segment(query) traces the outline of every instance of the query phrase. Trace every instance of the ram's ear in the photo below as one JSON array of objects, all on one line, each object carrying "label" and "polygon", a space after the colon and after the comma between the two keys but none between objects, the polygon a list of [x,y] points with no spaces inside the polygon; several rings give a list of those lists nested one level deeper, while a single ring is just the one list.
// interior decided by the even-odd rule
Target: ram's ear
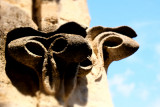
[{"label": "ram's ear", "polygon": [[98,35],[101,33],[106,32],[114,32],[122,34],[131,38],[133,38],[137,36],[136,32],[131,28],[127,26],[126,26],[112,27],[114,28],[108,27],[97,26],[92,28],[91,28],[87,30],[87,37],[92,39],[92,40]]},{"label": "ram's ear", "polygon": [[75,22],[70,22],[66,23],[60,26],[56,31],[48,33],[48,35],[53,35],[57,33],[61,33],[74,34],[80,35],[84,37],[86,37],[87,34],[86,31],[87,28],[82,26],[82,25],[79,24]]},{"label": "ram's ear", "polygon": [[7,37],[6,44],[7,44],[13,40],[16,39],[23,37],[30,36],[45,36],[46,34],[36,30],[30,27],[21,27],[19,28],[13,29],[12,31],[8,32]]},{"label": "ram's ear", "polygon": [[120,27],[110,28],[105,28],[104,31],[106,32],[107,31],[111,31],[116,32],[122,34],[131,38],[133,38],[137,36],[136,32],[131,28],[127,26],[118,26]]}]

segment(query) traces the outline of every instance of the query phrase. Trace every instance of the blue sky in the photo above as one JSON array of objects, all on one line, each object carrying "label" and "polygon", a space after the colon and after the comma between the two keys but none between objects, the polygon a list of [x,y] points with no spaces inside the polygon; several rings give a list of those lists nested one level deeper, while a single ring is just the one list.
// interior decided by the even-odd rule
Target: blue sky
[{"label": "blue sky", "polygon": [[160,0],[104,0],[88,0],[88,5],[91,18],[91,22],[90,27],[96,26],[100,25],[106,27],[114,27],[118,26],[125,25],[132,27],[136,31],[138,35],[135,39],[139,44],[140,46],[139,50],[131,56],[120,61],[114,62],[109,66],[108,73],[107,75],[114,105],[116,107],[160,107]]}]

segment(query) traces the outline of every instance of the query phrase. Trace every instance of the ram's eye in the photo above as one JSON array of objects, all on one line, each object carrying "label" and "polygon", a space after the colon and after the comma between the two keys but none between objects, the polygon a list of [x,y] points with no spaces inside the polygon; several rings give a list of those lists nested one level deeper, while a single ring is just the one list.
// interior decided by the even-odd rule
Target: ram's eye
[{"label": "ram's eye", "polygon": [[92,62],[89,57],[88,59],[87,57],[87,59],[80,63],[79,71],[78,72],[78,76],[83,77],[81,76],[85,76],[91,71],[92,67]]},{"label": "ram's eye", "polygon": [[42,46],[35,42],[29,42],[25,45],[26,47],[26,49],[30,51],[32,53],[39,56],[44,56],[44,51],[43,47],[40,47]]}]

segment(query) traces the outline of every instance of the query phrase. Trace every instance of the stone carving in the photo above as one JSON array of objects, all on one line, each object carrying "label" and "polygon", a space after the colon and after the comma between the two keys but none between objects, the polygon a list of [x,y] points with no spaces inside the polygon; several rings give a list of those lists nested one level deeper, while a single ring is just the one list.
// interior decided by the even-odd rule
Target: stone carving
[{"label": "stone carving", "polygon": [[[91,55],[92,51],[86,40],[84,38],[86,35],[85,29],[83,28],[79,25],[73,22],[71,22],[61,26],[59,29],[54,32],[48,33],[42,33],[31,28],[19,28],[15,29],[8,33],[6,43],[6,58],[7,62],[6,65],[6,70],[9,77],[14,81],[14,80],[15,79],[10,76],[15,72],[10,70],[11,67],[13,69],[12,70],[19,65],[19,70],[16,70],[16,72],[23,72],[23,68],[28,67],[32,69],[31,73],[36,73],[33,78],[36,78],[38,75],[38,83],[39,87],[35,87],[38,89],[47,94],[55,95],[55,97],[57,93],[59,96],[59,93],[63,95],[62,98],[66,99],[73,89],[75,87],[77,75],[81,76],[82,69],[79,73],[78,71],[79,67],[79,63],[83,61],[88,57]],[[14,76],[17,77],[17,74]],[[29,80],[28,78],[25,79]],[[34,84],[37,85],[37,83]],[[24,65],[25,67],[22,66]]]},{"label": "stone carving", "polygon": [[[117,61],[133,54],[139,47],[137,42],[132,39],[137,36],[133,29],[126,26],[122,26],[115,28],[111,28],[98,26],[88,29],[90,21],[86,0],[42,0],[42,3],[36,2],[41,0],[0,0],[0,55],[0,107],[73,107],[113,107],[107,80],[106,72],[109,65],[112,61]],[[41,32],[36,30],[41,28]],[[35,11],[36,7],[40,10]],[[36,20],[41,23],[36,23]],[[40,4],[42,5],[35,5]]]},{"label": "stone carving", "polygon": [[86,38],[90,41],[89,42],[93,48],[93,51],[95,55],[96,55],[98,59],[102,60],[102,67],[103,65],[106,69],[107,71],[108,66],[112,61],[116,61],[122,59],[131,55],[135,52],[136,52],[139,46],[137,42],[135,42],[132,38],[137,36],[137,35],[134,30],[129,27],[125,26],[121,26],[116,28],[110,28],[98,26],[96,27],[94,27],[88,30],[88,34]]},{"label": "stone carving", "polygon": [[[74,22],[70,22],[60,26],[55,32],[46,33],[40,32],[28,27],[20,28],[15,29],[8,33],[6,43],[5,55],[6,57],[6,73],[12,82],[15,87],[22,93],[26,95],[30,95],[35,96],[38,91],[47,95],[51,95],[55,97],[60,104],[68,107],[77,106],[86,106],[90,107],[92,106],[97,107],[101,104],[104,104],[106,97],[108,97],[108,91],[104,83],[106,83],[106,76],[105,72],[112,61],[116,61],[127,57],[136,52],[139,46],[137,42],[132,39],[132,38],[137,36],[134,30],[129,27],[125,26],[121,26],[116,28],[107,28],[99,26],[88,29],[84,28],[80,25]],[[102,91],[105,97],[98,96]],[[99,92],[95,92],[95,90],[99,90]]]}]

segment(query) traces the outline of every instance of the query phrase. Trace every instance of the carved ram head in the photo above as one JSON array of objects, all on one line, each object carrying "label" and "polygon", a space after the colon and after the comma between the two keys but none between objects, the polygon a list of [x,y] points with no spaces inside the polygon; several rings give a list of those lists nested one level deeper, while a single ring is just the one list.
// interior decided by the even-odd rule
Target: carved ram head
[{"label": "carved ram head", "polygon": [[98,78],[101,76],[100,69],[104,67],[107,71],[108,66],[112,61],[119,60],[123,58],[127,57],[134,53],[138,49],[139,45],[131,38],[136,37],[136,33],[130,28],[126,26],[123,26],[115,28],[105,28],[100,26],[94,27],[86,31],[86,29],[74,22],[70,22],[63,25],[53,32],[47,33],[43,33],[35,30],[31,28],[19,28],[15,29],[8,33],[7,37],[5,55],[6,53],[6,73],[18,90],[24,94],[29,94],[33,95],[39,90],[45,94],[52,95],[65,101],[74,90],[77,84],[77,78],[86,77],[87,74],[90,73],[96,74]]}]

